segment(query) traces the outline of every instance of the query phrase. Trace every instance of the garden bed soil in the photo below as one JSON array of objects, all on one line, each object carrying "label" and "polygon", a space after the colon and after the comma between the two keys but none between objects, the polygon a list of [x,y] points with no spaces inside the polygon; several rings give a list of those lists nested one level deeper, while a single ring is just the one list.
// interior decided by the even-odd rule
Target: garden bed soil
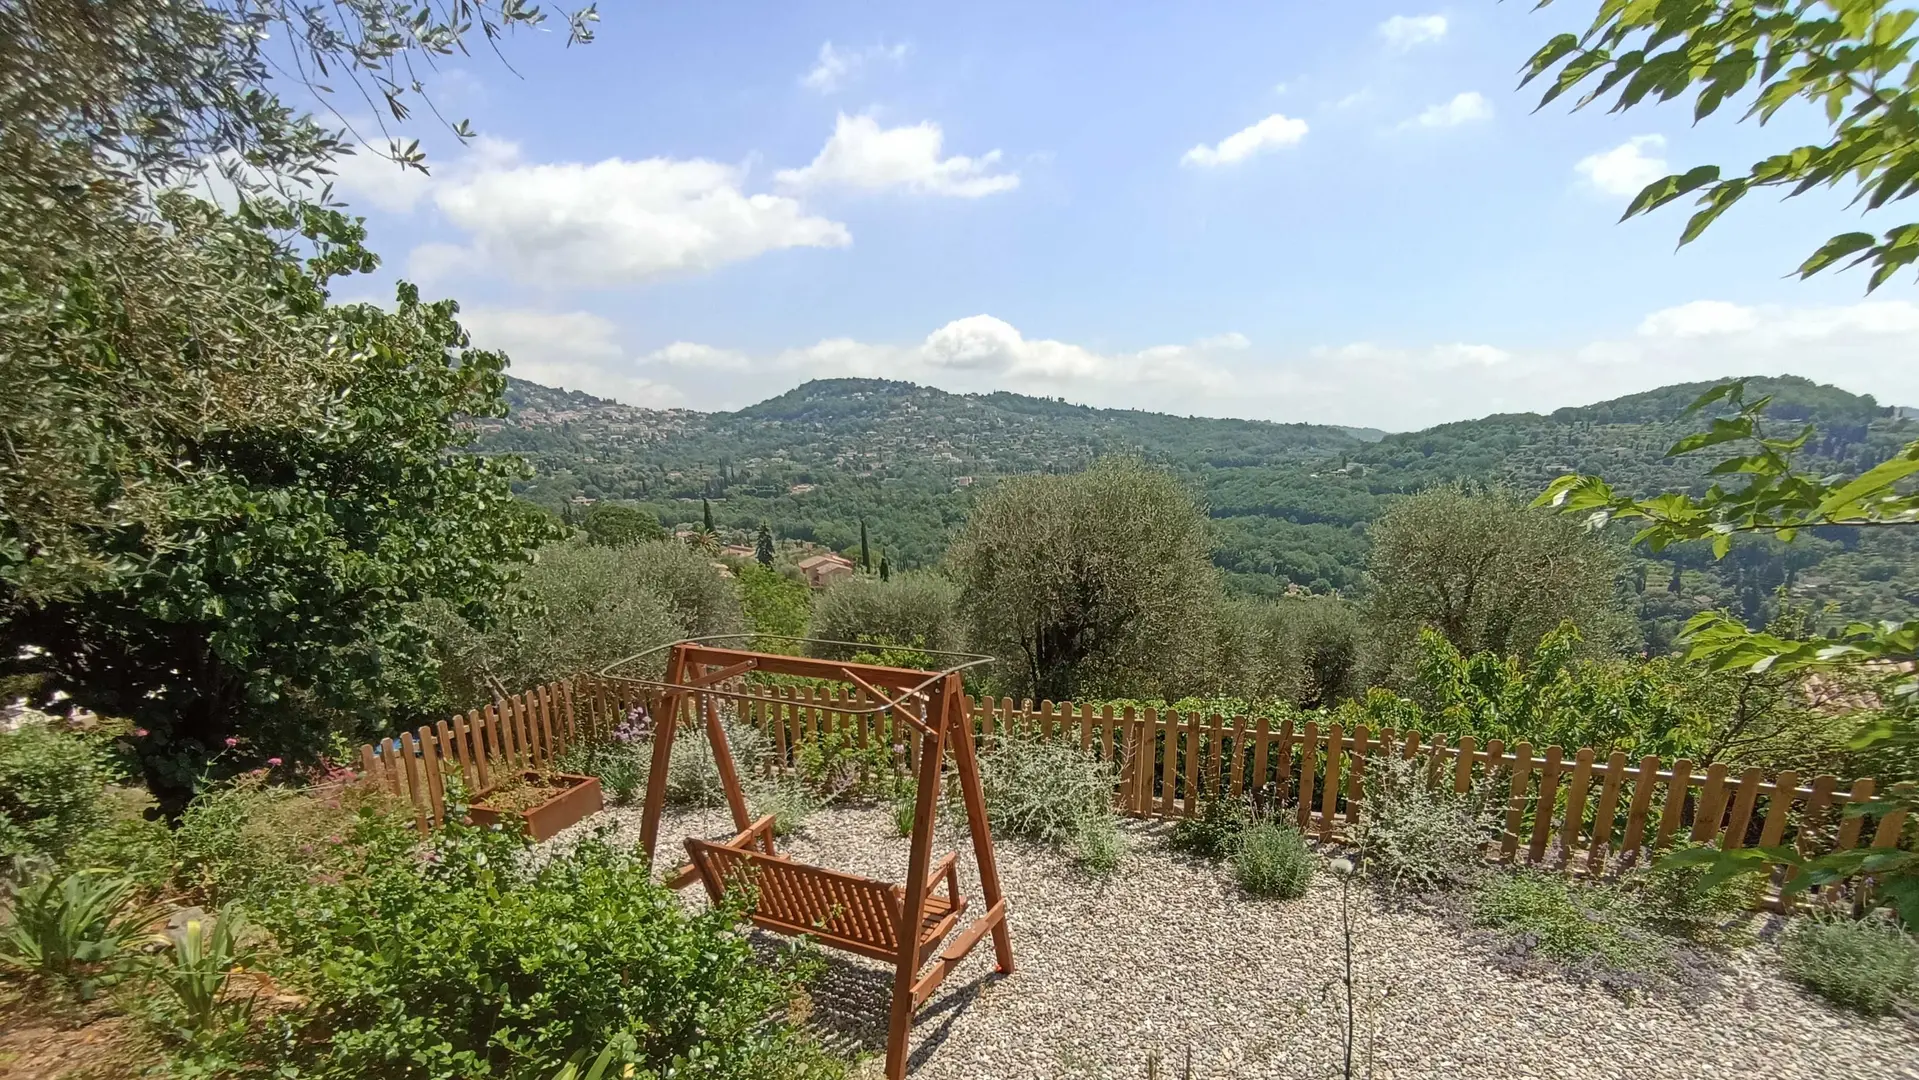
[{"label": "garden bed soil", "polygon": [[507,785],[492,785],[477,792],[469,809],[469,819],[473,824],[483,826],[497,824],[516,816],[524,821],[528,836],[535,842],[544,841],[603,809],[604,803],[600,780],[596,777],[572,774],[543,774],[529,770],[520,775],[527,786],[552,789],[556,793],[533,806],[523,809],[498,808],[485,805],[487,798],[501,791]]},{"label": "garden bed soil", "polygon": [[[1303,900],[1281,902],[1250,900],[1233,884],[1229,868],[1173,855],[1165,849],[1165,823],[1125,821],[1127,853],[1116,876],[1103,883],[1076,872],[1055,851],[1008,839],[996,844],[1019,971],[1006,978],[992,974],[992,949],[976,949],[920,1011],[912,1033],[911,1076],[917,1080],[1136,1080],[1157,1055],[1160,1077],[1179,1077],[1190,1052],[1194,1078],[1262,1080],[1339,1077],[1341,1049],[1330,996],[1343,950],[1336,880],[1321,866]],[[1752,1077],[1770,1080],[1919,1080],[1919,1027],[1897,1017],[1870,1019],[1837,1009],[1780,976],[1773,947],[1760,944],[1729,958],[1716,995],[1692,1009],[1667,996],[1626,1001],[1595,987],[1495,971],[1489,953],[1435,916],[1355,890],[1355,952],[1362,1005],[1356,1075],[1383,1080],[1614,1080]],[[886,964],[826,951],[827,970],[811,987],[812,1021],[834,1046],[866,1056],[860,1074],[879,1077],[892,979]],[[834,808],[816,813],[780,850],[802,861],[886,880],[904,880],[908,851],[885,808]],[[734,830],[725,810],[667,814],[660,831],[661,861],[673,866],[684,835],[729,836]],[[639,809],[613,809],[579,824],[556,845],[610,825],[616,844],[638,843]],[[957,850],[963,896],[979,897],[965,833],[941,828],[934,854]],[[700,889],[680,893],[689,904],[705,903]]]}]

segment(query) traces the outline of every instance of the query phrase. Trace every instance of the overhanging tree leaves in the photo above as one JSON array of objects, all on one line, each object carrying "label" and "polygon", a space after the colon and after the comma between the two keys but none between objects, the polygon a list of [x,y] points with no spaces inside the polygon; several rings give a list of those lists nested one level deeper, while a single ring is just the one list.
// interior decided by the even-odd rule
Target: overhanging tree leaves
[{"label": "overhanging tree leaves", "polygon": [[[284,0],[34,0],[0,7],[0,335],[0,667],[33,669],[86,705],[134,717],[148,732],[139,745],[155,790],[176,799],[212,756],[230,763],[315,753],[329,729],[388,722],[430,703],[432,668],[412,605],[436,597],[481,621],[504,596],[514,563],[551,528],[513,501],[507,482],[516,464],[464,455],[468,418],[500,414],[503,357],[468,348],[451,303],[427,304],[403,287],[396,310],[328,306],[329,283],[376,266],[358,225],[327,204],[324,168],[349,140],[280,97],[354,87],[397,125],[424,89],[408,65],[540,20],[538,10],[515,0],[424,6],[379,0],[301,6]],[[242,194],[231,215],[172,190],[216,167]],[[421,167],[417,146],[393,145],[391,157]],[[587,8],[569,37],[583,41],[592,13]]]},{"label": "overhanging tree leaves", "polygon": [[[1852,189],[1852,205],[1870,212],[1919,192],[1919,65],[1913,64],[1919,11],[1880,0],[1604,0],[1585,36],[1560,35],[1538,50],[1525,66],[1522,85],[1554,71],[1541,105],[1590,82],[1576,109],[1614,93],[1613,112],[1693,94],[1695,121],[1751,90],[1745,117],[1764,124],[1794,101],[1823,110],[1829,140],[1771,155],[1735,177],[1710,164],[1652,182],[1630,203],[1627,218],[1696,192],[1697,209],[1680,235],[1683,246],[1754,189],[1777,188],[1790,197],[1821,187]],[[1619,494],[1599,476],[1562,476],[1537,500],[1600,526],[1611,520],[1644,521],[1635,541],[1657,549],[1676,542],[1709,541],[1716,557],[1725,557],[1738,533],[1770,533],[1787,542],[1806,529],[1919,526],[1919,499],[1911,480],[1919,470],[1919,441],[1855,476],[1817,476],[1793,468],[1815,429],[1773,436],[1761,428],[1767,397],[1746,403],[1743,381],[1716,386],[1692,405],[1695,411],[1724,400],[1734,411],[1671,447],[1669,457],[1726,447],[1739,451],[1712,466],[1711,476],[1747,478],[1731,490],[1714,483],[1701,497],[1674,491],[1643,499]],[[1824,641],[1793,638],[1751,629],[1722,612],[1704,612],[1690,620],[1681,638],[1689,657],[1715,669],[1786,674],[1836,670],[1881,683],[1883,705],[1859,731],[1858,745],[1919,745],[1919,621],[1855,622]],[[1919,925],[1919,855],[1898,849],[1808,856],[1787,848],[1676,855],[1715,863],[1717,876],[1790,866],[1789,892],[1866,873],[1909,924]],[[1853,231],[1833,236],[1798,267],[1802,279],[1838,264],[1872,266],[1868,292],[1919,258],[1919,222],[1873,233]],[[1850,813],[1919,813],[1919,782],[1896,783],[1879,803]]]},{"label": "overhanging tree leaves", "polygon": [[[1692,95],[1696,122],[1736,99],[1749,102],[1742,117],[1765,123],[1794,102],[1818,109],[1830,127],[1827,141],[1773,153],[1734,176],[1709,163],[1652,182],[1635,197],[1623,216],[1630,218],[1695,193],[1697,209],[1681,231],[1680,245],[1688,244],[1750,192],[1773,188],[1793,197],[1820,187],[1852,190],[1852,205],[1871,211],[1919,192],[1919,68],[1913,64],[1919,11],[1883,0],[1607,0],[1584,35],[1559,34],[1536,52],[1523,68],[1522,86],[1544,76],[1548,83],[1541,106],[1584,87],[1575,110],[1612,95],[1611,112]],[[1803,261],[1795,273],[1804,278],[1836,265],[1870,265],[1869,292],[1919,258],[1919,222],[1874,232],[1851,231],[1834,236]]]}]

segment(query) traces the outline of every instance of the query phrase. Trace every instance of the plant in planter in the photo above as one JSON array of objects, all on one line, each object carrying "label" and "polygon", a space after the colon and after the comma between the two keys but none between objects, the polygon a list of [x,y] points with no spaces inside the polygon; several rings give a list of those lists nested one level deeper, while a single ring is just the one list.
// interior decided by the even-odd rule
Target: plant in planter
[{"label": "plant in planter", "polygon": [[529,769],[516,773],[503,774],[499,781],[475,793],[468,815],[471,823],[483,826],[498,824],[514,819],[523,820],[528,837],[535,842],[543,841],[603,808],[604,802],[600,780],[594,776]]}]

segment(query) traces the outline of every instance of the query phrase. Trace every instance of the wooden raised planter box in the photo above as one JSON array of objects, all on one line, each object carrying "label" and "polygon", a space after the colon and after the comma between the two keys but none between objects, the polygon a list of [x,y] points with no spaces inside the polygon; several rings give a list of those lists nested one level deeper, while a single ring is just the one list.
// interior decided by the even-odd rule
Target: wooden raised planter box
[{"label": "wooden raised planter box", "polygon": [[469,819],[474,825],[485,826],[501,823],[514,815],[521,819],[530,838],[536,842],[547,840],[566,828],[601,810],[604,805],[601,784],[597,777],[573,774],[543,774],[528,770],[520,775],[529,784],[553,790],[552,796],[527,809],[516,811],[499,809],[485,805],[487,798],[501,789],[501,784],[490,785],[476,793],[469,808]]}]

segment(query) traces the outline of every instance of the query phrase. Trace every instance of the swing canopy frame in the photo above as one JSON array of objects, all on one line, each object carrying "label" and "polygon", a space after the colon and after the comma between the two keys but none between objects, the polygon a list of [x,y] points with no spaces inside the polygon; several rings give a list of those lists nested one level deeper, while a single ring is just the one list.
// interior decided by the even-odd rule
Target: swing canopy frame
[{"label": "swing canopy frame", "polygon": [[[816,646],[862,647],[857,643],[757,635],[724,635],[681,641],[609,664],[600,675],[638,686],[657,702],[640,844],[654,860],[672,745],[682,721],[703,726],[736,831],[728,840],[685,839],[690,862],[667,878],[676,890],[700,881],[716,904],[739,890],[748,896],[747,919],[772,932],[813,937],[820,943],[894,964],[885,1073],[889,1080],[904,1080],[912,1017],[950,973],[990,934],[999,973],[1015,971],[1007,917],[984,800],[972,723],[964,705],[962,671],[994,660],[986,655],[917,651],[950,665],[937,671],[741,649],[771,639]],[[759,700],[727,684],[753,672],[830,680],[859,688],[873,705],[836,705],[833,711],[853,715],[889,713],[917,739],[916,797],[906,881],[898,884],[798,862],[776,850],[772,816],[751,819],[718,707],[719,700]],[[956,853],[933,860],[932,844],[945,758],[950,751],[966,814],[985,910],[957,934],[953,932],[970,903],[959,895]],[[624,672],[648,669],[665,652],[664,674],[658,678]]]}]

